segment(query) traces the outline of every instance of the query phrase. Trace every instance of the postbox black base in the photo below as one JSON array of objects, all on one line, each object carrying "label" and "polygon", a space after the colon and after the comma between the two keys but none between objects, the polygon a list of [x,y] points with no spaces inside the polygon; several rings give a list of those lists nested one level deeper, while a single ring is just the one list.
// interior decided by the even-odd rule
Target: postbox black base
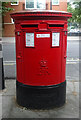
[{"label": "postbox black base", "polygon": [[56,107],[60,107],[64,105],[65,104],[66,96],[66,81],[60,84],[51,86],[41,86],[43,87],[39,86],[31,86],[25,85],[21,83],[20,84],[17,80],[16,85],[16,93],[17,103],[21,106],[31,109],[51,109]]}]

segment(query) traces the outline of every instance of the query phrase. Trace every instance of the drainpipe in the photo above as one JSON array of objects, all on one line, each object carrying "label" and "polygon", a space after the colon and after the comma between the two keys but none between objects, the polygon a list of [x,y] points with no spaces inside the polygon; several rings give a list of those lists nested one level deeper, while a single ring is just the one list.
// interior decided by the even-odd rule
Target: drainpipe
[{"label": "drainpipe", "polygon": [[2,49],[2,39],[0,37],[0,90],[3,90],[5,88],[4,81],[4,75],[3,62]]},{"label": "drainpipe", "polygon": [[[4,81],[4,74],[3,61],[2,48],[2,14],[0,12],[0,90],[3,90],[5,88]],[[2,2],[1,1],[0,6],[2,6]]]},{"label": "drainpipe", "polygon": [[52,10],[52,0],[50,0],[50,10]]}]

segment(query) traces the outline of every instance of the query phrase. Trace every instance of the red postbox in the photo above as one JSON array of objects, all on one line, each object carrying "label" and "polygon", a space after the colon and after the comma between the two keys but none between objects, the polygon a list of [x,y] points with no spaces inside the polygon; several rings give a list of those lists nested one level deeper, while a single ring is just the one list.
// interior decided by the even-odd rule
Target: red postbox
[{"label": "red postbox", "polygon": [[72,15],[73,14],[67,12],[49,11],[40,11],[34,10],[32,11],[27,11],[12,13],[11,16],[15,21],[15,30],[16,46],[16,50],[17,76],[16,91],[17,101],[19,105],[30,108],[43,109],[41,108],[45,109],[62,106],[65,102],[66,94],[66,79],[65,75],[66,67],[66,62],[67,36],[67,19],[71,17]]}]

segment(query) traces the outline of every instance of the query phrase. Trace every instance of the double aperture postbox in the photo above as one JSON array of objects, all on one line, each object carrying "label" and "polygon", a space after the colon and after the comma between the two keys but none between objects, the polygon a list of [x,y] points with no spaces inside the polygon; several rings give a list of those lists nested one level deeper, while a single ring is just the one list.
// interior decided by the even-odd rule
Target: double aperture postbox
[{"label": "double aperture postbox", "polygon": [[33,10],[35,11],[26,11],[14,13],[11,14],[11,16],[15,21],[15,28],[16,48],[16,54],[17,74],[17,85],[16,83],[17,89],[17,100],[18,104],[29,108],[35,108],[39,109],[43,108],[43,109],[61,106],[65,103],[66,91],[66,80],[65,76],[66,66],[66,62],[67,36],[67,19],[71,17],[71,13],[64,12],[50,11],[39,11]]}]

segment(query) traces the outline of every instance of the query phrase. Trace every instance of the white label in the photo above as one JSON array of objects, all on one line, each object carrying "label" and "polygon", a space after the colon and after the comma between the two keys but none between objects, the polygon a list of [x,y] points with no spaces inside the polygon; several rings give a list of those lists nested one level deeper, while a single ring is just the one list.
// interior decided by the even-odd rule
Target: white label
[{"label": "white label", "polygon": [[52,34],[52,46],[59,46],[60,37],[60,33],[55,33],[57,32],[53,33]]},{"label": "white label", "polygon": [[26,33],[26,46],[29,47],[34,47],[34,33]]},{"label": "white label", "polygon": [[49,38],[50,36],[50,34],[36,34],[36,37],[39,38]]}]

